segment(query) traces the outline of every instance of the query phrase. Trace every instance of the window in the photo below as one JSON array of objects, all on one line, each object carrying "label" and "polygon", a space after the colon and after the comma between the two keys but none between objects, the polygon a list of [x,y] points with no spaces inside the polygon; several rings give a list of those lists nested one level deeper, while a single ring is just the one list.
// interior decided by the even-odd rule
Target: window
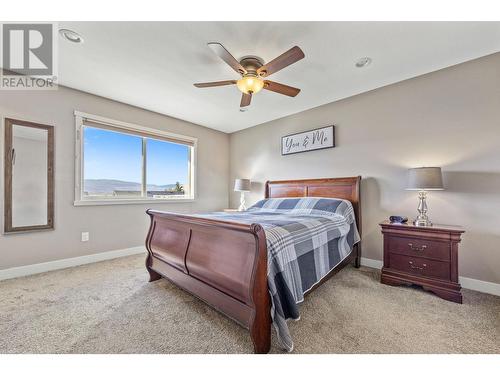
[{"label": "window", "polygon": [[181,201],[194,199],[194,159],[196,147],[196,139],[103,118],[96,116],[75,112],[76,120],[76,168],[75,205],[126,203]]}]

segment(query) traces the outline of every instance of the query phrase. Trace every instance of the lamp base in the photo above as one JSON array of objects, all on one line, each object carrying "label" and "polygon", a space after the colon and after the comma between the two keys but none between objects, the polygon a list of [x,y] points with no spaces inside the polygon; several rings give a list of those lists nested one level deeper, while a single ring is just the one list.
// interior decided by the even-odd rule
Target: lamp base
[{"label": "lamp base", "polygon": [[419,205],[417,210],[419,214],[413,222],[414,226],[420,226],[425,227],[432,226],[432,222],[429,219],[427,215],[428,207],[427,209],[426,198],[426,192],[424,191],[420,191],[419,194]]},{"label": "lamp base", "polygon": [[239,212],[243,211],[246,211],[245,198],[245,194],[242,190],[240,197],[240,207],[239,205],[238,210]]},{"label": "lamp base", "polygon": [[413,222],[414,225],[416,226],[429,227],[433,225],[431,221],[427,218],[416,218]]}]

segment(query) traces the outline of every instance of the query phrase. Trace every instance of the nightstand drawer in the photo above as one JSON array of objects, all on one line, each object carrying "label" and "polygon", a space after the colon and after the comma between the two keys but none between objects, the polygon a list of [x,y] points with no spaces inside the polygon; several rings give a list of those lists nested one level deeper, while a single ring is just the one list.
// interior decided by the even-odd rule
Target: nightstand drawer
[{"label": "nightstand drawer", "polygon": [[390,268],[412,274],[421,276],[437,278],[445,280],[450,280],[450,263],[415,257],[406,256],[392,253],[390,255]]},{"label": "nightstand drawer", "polygon": [[449,242],[443,242],[424,239],[419,239],[404,237],[390,236],[388,246],[389,252],[399,254],[416,257],[425,257],[427,258],[445,261],[450,261],[450,246]]}]

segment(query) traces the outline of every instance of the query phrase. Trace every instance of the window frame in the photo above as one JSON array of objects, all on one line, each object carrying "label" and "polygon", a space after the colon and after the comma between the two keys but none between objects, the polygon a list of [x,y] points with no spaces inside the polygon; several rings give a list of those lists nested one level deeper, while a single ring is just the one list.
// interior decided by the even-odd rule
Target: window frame
[{"label": "window frame", "polygon": [[[75,165],[74,206],[101,205],[112,205],[158,203],[181,203],[192,202],[196,200],[196,178],[197,138],[177,134],[122,121],[107,118],[78,111],[74,111],[75,121]],[[84,198],[83,188],[84,154],[83,129],[85,121],[89,121],[93,123],[92,127],[99,128],[100,124],[103,130],[110,130],[110,128],[118,132],[135,135],[140,137],[149,136],[156,139],[172,142],[178,141],[180,143],[189,144],[191,148],[189,163],[190,164],[189,177],[189,195],[180,197],[173,196],[168,198],[150,198],[146,196],[139,198],[118,198],[106,199]],[[146,159],[147,155],[144,155],[145,150],[143,148],[142,167],[142,184],[144,190],[146,175]]]}]

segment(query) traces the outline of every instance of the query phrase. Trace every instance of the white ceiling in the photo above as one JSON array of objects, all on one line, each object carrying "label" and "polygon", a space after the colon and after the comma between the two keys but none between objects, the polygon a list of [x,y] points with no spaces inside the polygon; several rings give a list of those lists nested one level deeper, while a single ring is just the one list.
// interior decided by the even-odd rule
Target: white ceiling
[{"label": "white ceiling", "polygon": [[[62,22],[58,26],[78,31],[86,40],[82,46],[59,40],[59,80],[63,85],[151,110],[229,133],[396,82],[500,51],[500,22],[238,22]],[[238,75],[205,45],[211,41],[219,41],[237,58],[247,55],[258,55],[267,62],[295,45],[301,46],[306,58],[272,75],[269,79],[300,88],[302,93],[292,98],[264,90],[254,96],[250,109],[243,113],[239,112],[240,93],[235,86],[198,89],[192,85],[196,82],[237,79]],[[365,55],[374,60],[370,66],[360,69],[354,66],[356,60]]]}]

